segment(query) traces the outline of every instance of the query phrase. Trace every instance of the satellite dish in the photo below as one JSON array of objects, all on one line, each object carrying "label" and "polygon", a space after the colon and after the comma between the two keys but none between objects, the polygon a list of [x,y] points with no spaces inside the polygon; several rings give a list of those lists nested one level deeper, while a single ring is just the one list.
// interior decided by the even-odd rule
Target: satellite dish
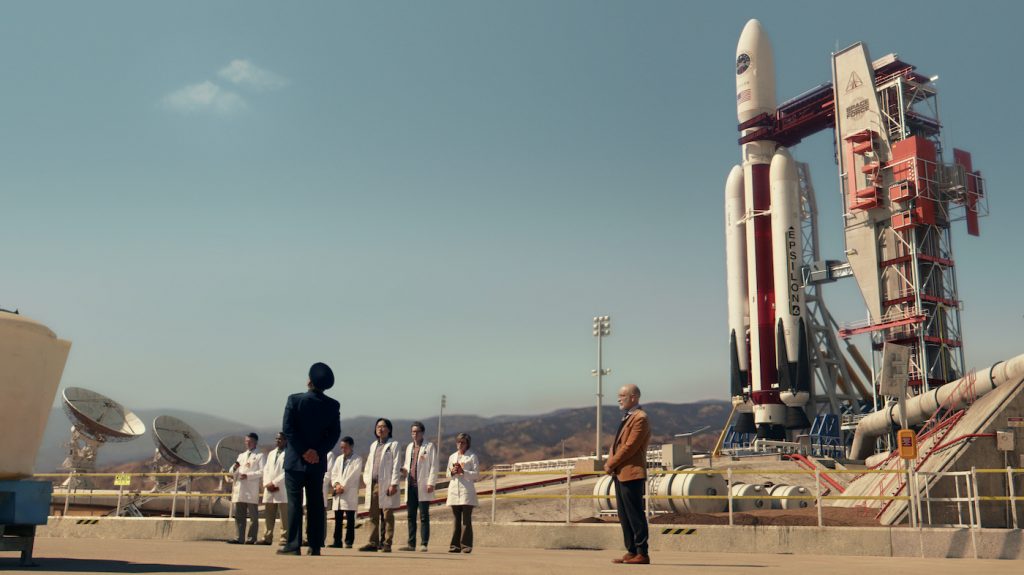
[{"label": "satellite dish", "polygon": [[[133,440],[145,433],[145,426],[140,419],[117,402],[99,393],[79,387],[66,387],[62,394],[62,409],[72,424],[67,457],[61,467],[78,475],[95,471],[98,448],[107,442],[124,442]],[[88,488],[92,486],[87,478],[71,475],[64,483],[65,488]]]},{"label": "satellite dish", "polygon": [[146,430],[143,422],[131,412],[115,401],[94,391],[77,387],[67,387],[62,392],[63,410],[80,434],[99,442],[123,442],[132,440],[144,434]]},{"label": "satellite dish", "polygon": [[154,419],[153,426],[154,439],[158,451],[163,458],[170,463],[193,468],[200,467],[208,463],[211,459],[211,451],[205,439],[192,427],[180,419],[171,416],[163,415]]},{"label": "satellite dish", "polygon": [[224,471],[227,473],[237,460],[238,456],[243,452],[247,451],[245,443],[245,437],[241,436],[228,436],[219,440],[215,448],[215,455],[218,462]]}]

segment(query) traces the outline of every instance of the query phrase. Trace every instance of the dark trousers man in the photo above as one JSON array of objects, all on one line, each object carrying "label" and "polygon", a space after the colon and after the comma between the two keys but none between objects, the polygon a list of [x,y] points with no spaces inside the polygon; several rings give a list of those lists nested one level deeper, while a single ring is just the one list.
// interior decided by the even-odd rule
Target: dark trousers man
[{"label": "dark trousers man", "polygon": [[319,550],[324,540],[325,522],[326,513],[324,507],[322,488],[324,472],[285,471],[285,484],[288,500],[288,526],[287,530],[288,540],[285,548],[289,550],[297,550],[301,548],[302,544],[303,492],[305,492],[307,512],[306,539],[312,549]]},{"label": "dark trousers man", "polygon": [[344,545],[349,548],[353,546],[355,538],[354,532],[355,526],[355,510],[334,510],[334,517],[333,546],[339,548],[342,544],[342,526],[344,522],[345,528]]},{"label": "dark trousers man", "polygon": [[619,522],[623,532],[625,547],[630,554],[648,556],[648,525],[644,508],[645,479],[640,479],[621,482],[616,477],[614,481]]},{"label": "dark trousers man", "polygon": [[423,547],[427,547],[429,543],[430,529],[429,509],[430,501],[419,502],[418,488],[415,482],[410,481],[407,488],[407,512],[408,534],[408,546],[415,549],[416,545],[416,525],[417,513],[420,517],[420,537]]},{"label": "dark trousers man", "polygon": [[[248,503],[238,502],[234,504],[234,510],[237,533],[237,543],[255,544],[257,539],[258,529],[258,504],[254,503]],[[249,527],[246,532],[246,520],[249,519]]]}]

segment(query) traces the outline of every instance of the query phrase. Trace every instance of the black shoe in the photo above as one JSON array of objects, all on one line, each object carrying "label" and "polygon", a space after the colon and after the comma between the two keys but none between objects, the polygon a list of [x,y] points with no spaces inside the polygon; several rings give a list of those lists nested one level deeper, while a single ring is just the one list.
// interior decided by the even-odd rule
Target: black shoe
[{"label": "black shoe", "polygon": [[333,543],[328,546],[328,547],[333,548],[343,548],[344,546],[340,543]]},{"label": "black shoe", "polygon": [[257,545],[267,546],[272,545],[272,543],[268,541],[261,541],[254,543]]},{"label": "black shoe", "polygon": [[461,549],[459,547],[451,546],[448,552],[451,553],[461,553]]},{"label": "black shoe", "polygon": [[321,551],[319,547],[314,548],[312,547],[307,550],[307,555],[312,556],[319,556],[321,555]]},{"label": "black shoe", "polygon": [[374,552],[378,551],[378,547],[374,545],[370,544],[368,544],[359,548],[358,551],[363,552]]},{"label": "black shoe", "polygon": [[238,540],[227,540],[226,543],[229,544],[235,544],[233,545],[243,544],[243,542]]},{"label": "black shoe", "polygon": [[301,555],[300,549],[291,549],[283,547],[276,551],[276,554],[281,555]]}]

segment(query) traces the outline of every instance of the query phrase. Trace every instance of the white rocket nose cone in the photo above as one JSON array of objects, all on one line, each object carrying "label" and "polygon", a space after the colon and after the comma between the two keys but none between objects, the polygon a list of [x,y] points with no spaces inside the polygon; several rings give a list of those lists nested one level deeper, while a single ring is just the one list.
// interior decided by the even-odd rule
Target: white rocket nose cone
[{"label": "white rocket nose cone", "polygon": [[736,64],[737,87],[736,92],[737,112],[739,121],[743,122],[760,114],[773,112],[776,107],[774,57],[770,40],[757,19],[751,19],[745,26],[740,36],[737,47]]}]

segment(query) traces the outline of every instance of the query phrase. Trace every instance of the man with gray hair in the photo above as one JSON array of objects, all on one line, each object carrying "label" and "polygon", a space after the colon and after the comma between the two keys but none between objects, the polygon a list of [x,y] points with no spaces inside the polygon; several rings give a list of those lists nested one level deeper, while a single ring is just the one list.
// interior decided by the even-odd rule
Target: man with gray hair
[{"label": "man with gray hair", "polygon": [[613,563],[638,564],[649,564],[648,543],[648,526],[644,508],[644,495],[646,483],[646,453],[651,434],[646,412],[639,405],[641,392],[635,384],[627,384],[618,391],[618,402],[623,415],[604,467],[605,472],[613,476],[619,521],[622,529],[627,552],[623,557],[614,559]]}]

